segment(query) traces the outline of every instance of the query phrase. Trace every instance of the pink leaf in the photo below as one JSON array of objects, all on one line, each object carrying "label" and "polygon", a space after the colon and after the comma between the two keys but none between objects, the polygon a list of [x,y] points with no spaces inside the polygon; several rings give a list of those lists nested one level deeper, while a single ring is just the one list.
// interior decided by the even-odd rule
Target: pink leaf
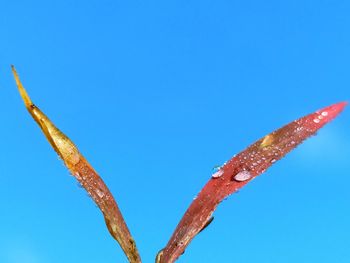
[{"label": "pink leaf", "polygon": [[229,195],[235,192],[264,172],[274,163],[280,159],[310,136],[315,134],[318,130],[337,116],[348,103],[342,102],[330,106],[294,121],[262,138],[234,157],[222,166],[212,177],[204,187],[185,213],[182,219],[175,230],[166,247],[158,254],[156,262],[167,263],[174,262],[184,251],[191,241],[207,224],[212,218],[212,214],[220,202]]}]

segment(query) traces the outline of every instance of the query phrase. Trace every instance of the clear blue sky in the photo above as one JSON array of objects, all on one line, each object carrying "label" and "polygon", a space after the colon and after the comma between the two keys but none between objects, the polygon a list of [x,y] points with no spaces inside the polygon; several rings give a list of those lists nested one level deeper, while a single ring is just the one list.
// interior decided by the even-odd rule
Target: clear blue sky
[{"label": "clear blue sky", "polygon": [[[164,246],[192,199],[210,177],[213,166],[222,163],[257,139],[294,119],[336,102],[350,99],[350,1],[103,1],[2,1],[0,11],[0,96],[2,103],[0,136],[2,149],[0,156],[0,263],[104,263],[127,262],[119,247],[109,235],[99,211],[58,159],[37,126],[27,113],[17,92],[9,64],[14,64],[33,101],[74,141],[100,174],[114,194],[135,238],[144,262],[153,262],[156,252]],[[246,187],[223,203],[216,212],[214,222],[192,242],[179,262],[280,263],[348,263],[350,256],[350,176],[349,172],[350,140],[350,111],[348,108],[341,116]]]}]

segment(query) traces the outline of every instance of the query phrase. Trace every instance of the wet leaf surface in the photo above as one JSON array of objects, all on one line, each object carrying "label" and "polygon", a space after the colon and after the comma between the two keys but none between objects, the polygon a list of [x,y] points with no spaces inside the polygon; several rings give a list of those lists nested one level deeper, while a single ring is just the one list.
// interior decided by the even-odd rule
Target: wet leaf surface
[{"label": "wet leaf surface", "polygon": [[111,235],[117,240],[130,262],[135,263],[141,262],[135,243],[130,233],[116,202],[108,188],[100,177],[78,150],[72,141],[60,131],[38,107],[34,105],[20,81],[17,73],[14,67],[12,68],[19,91],[27,109],[42,130],[51,145],[63,161],[71,173],[88,193],[102,212],[108,229]]},{"label": "wet leaf surface", "polygon": [[260,139],[243,151],[235,156],[213,173],[212,177],[203,188],[185,213],[165,248],[159,253],[156,262],[163,263],[169,263],[173,262],[184,253],[186,248],[194,237],[210,222],[213,212],[221,201],[231,194],[237,191],[258,176],[263,173],[274,163],[283,157],[306,139],[313,135],[326,124],[337,116],[347,104],[345,102],[341,102],[322,109],[292,122]]}]

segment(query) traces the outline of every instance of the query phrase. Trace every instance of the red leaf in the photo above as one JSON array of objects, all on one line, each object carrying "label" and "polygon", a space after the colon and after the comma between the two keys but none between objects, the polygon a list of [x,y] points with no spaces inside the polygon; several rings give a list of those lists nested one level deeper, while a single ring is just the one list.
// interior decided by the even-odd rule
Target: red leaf
[{"label": "red leaf", "polygon": [[174,262],[184,251],[193,238],[206,226],[218,204],[226,197],[244,186],[256,177],[264,172],[275,162],[280,159],[310,136],[314,134],[322,127],[337,116],[348,103],[342,102],[330,106],[292,122],[281,128],[262,138],[234,157],[220,168],[212,177],[204,187],[185,213],[182,219],[175,230],[166,247],[159,253],[157,262],[168,263]]}]

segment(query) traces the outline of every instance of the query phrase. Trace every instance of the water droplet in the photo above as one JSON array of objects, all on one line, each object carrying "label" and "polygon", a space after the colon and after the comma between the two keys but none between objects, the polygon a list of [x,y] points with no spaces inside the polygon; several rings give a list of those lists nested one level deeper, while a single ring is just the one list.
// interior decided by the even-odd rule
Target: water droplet
[{"label": "water droplet", "polygon": [[80,154],[77,152],[72,152],[69,158],[70,162],[74,165],[76,165],[80,160]]},{"label": "water droplet", "polygon": [[221,167],[221,166],[217,164],[213,166],[212,170],[213,172],[218,171]]},{"label": "water droplet", "polygon": [[101,198],[105,197],[104,196],[104,194],[101,190],[97,189],[96,190],[96,194]]},{"label": "water droplet", "polygon": [[82,179],[79,172],[75,172],[74,175],[78,180],[82,180]]},{"label": "water droplet", "polygon": [[235,180],[240,182],[249,180],[252,176],[249,171],[244,171],[246,170],[242,171],[238,173],[234,176],[234,180]]},{"label": "water droplet", "polygon": [[321,121],[319,119],[315,119],[313,120],[315,123],[319,123]]},{"label": "water droplet", "polygon": [[224,172],[224,171],[220,169],[221,170],[219,170],[216,172],[212,174],[212,178],[218,178],[222,176]]},{"label": "water droplet", "polygon": [[325,111],[320,114],[323,116],[328,116],[328,112]]},{"label": "water droplet", "polygon": [[276,159],[272,159],[271,162],[272,163],[276,162]]}]

